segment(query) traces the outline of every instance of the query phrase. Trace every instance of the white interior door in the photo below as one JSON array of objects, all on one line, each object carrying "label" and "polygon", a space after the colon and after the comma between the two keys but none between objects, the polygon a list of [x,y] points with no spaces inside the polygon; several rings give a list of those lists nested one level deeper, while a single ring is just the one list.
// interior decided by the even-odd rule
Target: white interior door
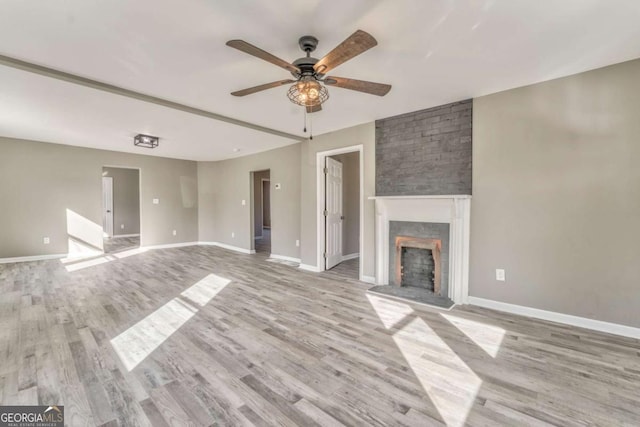
[{"label": "white interior door", "polygon": [[343,213],[342,198],[343,186],[342,163],[339,162],[329,157],[326,157],[325,182],[325,266],[327,270],[333,267],[342,261],[342,239]]},{"label": "white interior door", "polygon": [[113,177],[102,177],[103,206],[103,230],[105,237],[113,237]]}]

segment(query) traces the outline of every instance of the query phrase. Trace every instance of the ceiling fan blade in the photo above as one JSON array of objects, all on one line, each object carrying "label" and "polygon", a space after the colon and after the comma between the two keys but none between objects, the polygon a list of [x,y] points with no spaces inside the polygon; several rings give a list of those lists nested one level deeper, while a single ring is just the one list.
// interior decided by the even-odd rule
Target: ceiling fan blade
[{"label": "ceiling fan blade", "polygon": [[277,87],[288,84],[295,83],[295,80],[288,79],[269,83],[237,91],[231,93],[231,95],[241,97],[239,96],[244,96],[268,89]]},{"label": "ceiling fan blade", "polygon": [[373,36],[361,30],[358,30],[351,35],[314,65],[314,70],[319,74],[324,75],[330,70],[351,59],[356,56],[377,45],[377,42]]},{"label": "ceiling fan blade", "polygon": [[300,73],[301,71],[298,67],[283,60],[253,45],[242,40],[231,40],[226,43],[226,45],[266,61],[283,68],[293,73]]},{"label": "ceiling fan blade", "polygon": [[357,91],[379,96],[384,96],[389,92],[392,86],[387,84],[376,83],[367,81],[331,76],[329,76],[324,79],[324,83],[328,86],[333,86]]},{"label": "ceiling fan blade", "polygon": [[315,106],[307,106],[306,109],[307,113],[313,113],[318,112],[322,110],[322,106],[323,105],[319,104]]}]

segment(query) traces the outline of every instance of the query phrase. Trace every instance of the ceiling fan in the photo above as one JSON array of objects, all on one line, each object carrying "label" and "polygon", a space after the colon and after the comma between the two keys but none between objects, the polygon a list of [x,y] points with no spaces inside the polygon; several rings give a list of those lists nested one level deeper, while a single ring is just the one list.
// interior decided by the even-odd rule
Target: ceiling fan
[{"label": "ceiling fan", "polygon": [[308,114],[322,110],[322,103],[328,99],[329,95],[326,86],[343,88],[380,96],[386,95],[391,90],[391,85],[326,75],[331,70],[360,54],[377,45],[377,41],[365,31],[357,30],[320,60],[310,56],[318,44],[318,38],[309,35],[303,36],[299,39],[299,46],[307,55],[289,63],[243,40],[230,40],[225,44],[231,47],[264,60],[285,69],[291,73],[294,79],[281,80],[233,92],[230,94],[236,96],[244,96],[268,89],[285,85],[292,84],[287,93],[288,97],[293,103],[305,107]]}]

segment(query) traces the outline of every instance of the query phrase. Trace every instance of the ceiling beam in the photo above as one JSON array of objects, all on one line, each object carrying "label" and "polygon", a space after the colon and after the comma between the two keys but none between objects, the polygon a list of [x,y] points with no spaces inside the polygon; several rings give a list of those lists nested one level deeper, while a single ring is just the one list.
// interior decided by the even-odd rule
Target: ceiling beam
[{"label": "ceiling beam", "polygon": [[270,134],[297,141],[304,141],[306,138],[297,135],[258,125],[179,103],[127,89],[106,83],[79,76],[6,56],[0,54],[0,64],[6,66],[55,79],[90,88],[161,106],[215,120]]}]

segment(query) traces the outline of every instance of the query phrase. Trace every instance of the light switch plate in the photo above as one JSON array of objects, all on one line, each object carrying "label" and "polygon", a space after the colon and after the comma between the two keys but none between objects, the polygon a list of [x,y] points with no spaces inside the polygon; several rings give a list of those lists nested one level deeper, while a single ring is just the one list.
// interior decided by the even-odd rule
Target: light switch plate
[{"label": "light switch plate", "polygon": [[241,205],[244,206],[246,205],[246,200],[243,199],[241,202]]},{"label": "light switch plate", "polygon": [[43,244],[50,244],[50,238],[48,237],[44,237],[43,240]]},{"label": "light switch plate", "polygon": [[159,204],[159,199],[157,198],[155,198],[152,200],[153,204]]},{"label": "light switch plate", "polygon": [[496,280],[499,281],[505,281],[505,270],[503,269],[496,269]]},{"label": "light switch plate", "polygon": [[175,236],[177,235],[177,231],[175,230],[174,229],[172,233],[174,237]]}]

